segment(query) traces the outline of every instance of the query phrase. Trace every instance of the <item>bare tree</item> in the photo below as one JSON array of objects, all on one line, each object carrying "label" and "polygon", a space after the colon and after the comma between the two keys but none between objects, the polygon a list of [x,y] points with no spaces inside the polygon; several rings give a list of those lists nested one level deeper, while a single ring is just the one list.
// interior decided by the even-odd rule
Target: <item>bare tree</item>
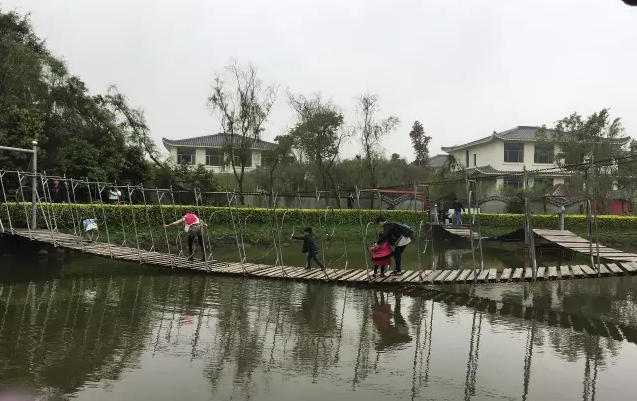
[{"label": "bare tree", "polygon": [[[228,157],[227,161],[230,165],[237,183],[239,192],[243,193],[244,176],[246,167],[251,165],[252,149],[260,138],[264,124],[268,117],[276,97],[276,86],[265,86],[257,76],[255,67],[251,65],[244,67],[235,62],[225,67],[225,74],[216,74],[211,94],[208,99],[209,104],[212,110],[220,119],[220,124],[225,135],[223,150]],[[240,200],[243,205],[244,199],[241,194]]]},{"label": "bare tree", "polygon": [[[359,96],[357,107],[359,121],[355,130],[361,142],[363,156],[369,175],[369,184],[374,189],[377,185],[376,160],[382,156],[382,152],[381,141],[383,137],[394,129],[398,125],[399,121],[398,117],[392,116],[379,120],[377,115],[380,109],[377,95],[367,93]],[[371,207],[373,208],[373,196]]]}]

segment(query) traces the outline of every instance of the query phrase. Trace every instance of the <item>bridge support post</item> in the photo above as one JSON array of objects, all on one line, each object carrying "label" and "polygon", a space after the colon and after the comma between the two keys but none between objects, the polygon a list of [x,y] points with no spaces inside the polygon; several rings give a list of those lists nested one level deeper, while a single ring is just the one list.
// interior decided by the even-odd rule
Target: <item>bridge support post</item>
[{"label": "bridge support post", "polygon": [[32,229],[37,229],[37,147],[38,143],[36,139],[31,142],[33,146],[32,151],[32,177],[31,181],[32,189],[32,203],[31,207]]}]

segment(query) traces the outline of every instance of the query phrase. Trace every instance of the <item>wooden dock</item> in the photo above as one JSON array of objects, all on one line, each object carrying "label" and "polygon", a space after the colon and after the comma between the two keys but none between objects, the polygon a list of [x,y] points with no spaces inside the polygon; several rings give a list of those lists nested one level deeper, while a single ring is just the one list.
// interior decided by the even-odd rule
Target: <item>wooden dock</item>
[{"label": "wooden dock", "polygon": [[[550,243],[569,250],[586,255],[590,255],[591,244],[590,241],[567,230],[533,229],[534,234]],[[599,252],[600,258],[608,261],[619,262],[637,262],[637,254],[627,252],[604,246],[599,244]],[[592,245],[592,253],[595,258],[597,254],[597,246],[594,242]]]},{"label": "wooden dock", "polygon": [[[372,278],[371,273],[364,269],[307,269],[297,266],[278,266],[250,263],[211,261],[206,262],[198,261],[190,262],[184,257],[153,251],[140,250],[131,247],[111,245],[103,242],[81,242],[72,234],[54,233],[44,230],[35,231],[16,231],[15,235],[51,245],[115,259],[168,268],[176,268],[212,274],[246,276],[264,278],[287,279],[311,281],[325,281],[348,284],[362,283],[384,285],[403,285],[432,284],[436,285],[502,283],[533,281],[533,273],[531,268],[506,268],[499,271],[494,268],[477,269],[405,270],[402,276],[390,276],[379,278]],[[536,273],[536,280],[560,280],[580,278],[594,278],[624,275],[637,275],[637,261],[622,261],[618,263],[601,263],[599,268],[586,265],[555,266],[539,267]]]}]

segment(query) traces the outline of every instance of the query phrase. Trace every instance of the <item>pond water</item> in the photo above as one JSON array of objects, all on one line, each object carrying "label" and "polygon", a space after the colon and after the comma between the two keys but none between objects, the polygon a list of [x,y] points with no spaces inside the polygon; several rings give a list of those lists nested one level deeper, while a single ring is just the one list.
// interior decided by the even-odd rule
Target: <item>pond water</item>
[{"label": "pond water", "polygon": [[114,399],[295,400],[498,399],[633,400],[632,382],[637,363],[636,279],[627,277],[530,284],[470,286],[393,291],[327,284],[221,277],[178,272],[75,253],[54,251],[43,257],[31,252],[19,258],[13,250],[1,257],[0,280],[0,394],[24,394],[46,399],[110,400]]}]

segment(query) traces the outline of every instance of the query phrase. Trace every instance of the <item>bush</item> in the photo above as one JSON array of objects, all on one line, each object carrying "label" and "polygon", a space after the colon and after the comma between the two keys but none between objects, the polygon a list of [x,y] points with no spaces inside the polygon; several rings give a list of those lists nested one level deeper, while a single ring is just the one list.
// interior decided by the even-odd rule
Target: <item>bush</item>
[{"label": "bush", "polygon": [[[138,225],[140,229],[149,225],[156,226],[176,220],[189,211],[195,213],[208,223],[232,226],[233,218],[236,225],[240,221],[249,224],[268,224],[276,220],[278,224],[290,226],[318,225],[319,221],[328,225],[359,225],[361,218],[363,225],[374,221],[377,216],[382,215],[391,220],[402,222],[416,228],[426,217],[425,212],[409,210],[360,210],[360,217],[357,209],[278,209],[274,211],[263,208],[242,207],[238,208],[203,206],[199,207],[186,205],[133,205],[91,204],[43,203],[38,206],[38,218],[44,228],[44,216],[51,220],[55,217],[58,227],[72,229],[74,224],[78,225],[82,219],[95,217],[101,225],[105,223],[110,227],[116,227]],[[26,218],[30,218],[30,203],[7,203],[0,206],[0,220],[8,230],[8,210],[14,228],[26,227]],[[637,230],[637,216],[613,215],[599,215],[598,220],[599,230]],[[483,227],[522,227],[525,217],[521,214],[479,214],[480,222]],[[535,214],[533,218],[534,228],[557,229],[558,220],[556,215]],[[565,228],[573,230],[586,230],[586,215],[565,215]],[[469,216],[465,214],[464,218],[467,222]]]}]

